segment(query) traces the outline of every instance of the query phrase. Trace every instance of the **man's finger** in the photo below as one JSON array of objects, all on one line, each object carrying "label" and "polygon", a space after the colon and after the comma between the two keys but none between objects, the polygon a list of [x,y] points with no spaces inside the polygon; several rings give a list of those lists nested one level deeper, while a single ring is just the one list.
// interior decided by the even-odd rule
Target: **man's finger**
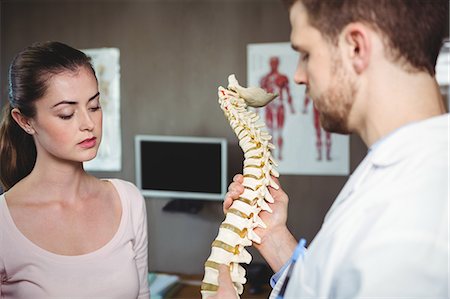
[{"label": "man's finger", "polygon": [[275,177],[276,176],[271,176],[275,183],[279,186],[281,186],[280,183],[279,178]]},{"label": "man's finger", "polygon": [[227,286],[233,285],[232,282],[230,273],[229,268],[230,267],[224,264],[220,264],[219,267],[219,273],[218,278],[219,282],[219,286],[224,286],[229,285]]},{"label": "man's finger", "polygon": [[243,181],[243,175],[241,174],[237,174],[233,177],[233,181],[236,182],[242,183]]},{"label": "man's finger", "polygon": [[244,192],[244,186],[240,183],[234,182],[229,185],[228,190],[231,196],[235,195],[236,197],[237,198],[240,194]]}]

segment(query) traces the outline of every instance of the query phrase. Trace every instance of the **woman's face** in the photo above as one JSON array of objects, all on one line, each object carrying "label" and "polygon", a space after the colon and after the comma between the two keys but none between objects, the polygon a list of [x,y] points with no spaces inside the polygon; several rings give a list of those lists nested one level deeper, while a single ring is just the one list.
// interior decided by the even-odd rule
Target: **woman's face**
[{"label": "woman's face", "polygon": [[36,116],[30,121],[34,131],[33,135],[35,141],[38,157],[79,162],[89,161],[96,156],[102,135],[102,114],[97,81],[91,70],[86,67],[80,67],[76,72],[66,71],[52,76],[47,82],[48,87],[45,95],[35,102]]}]

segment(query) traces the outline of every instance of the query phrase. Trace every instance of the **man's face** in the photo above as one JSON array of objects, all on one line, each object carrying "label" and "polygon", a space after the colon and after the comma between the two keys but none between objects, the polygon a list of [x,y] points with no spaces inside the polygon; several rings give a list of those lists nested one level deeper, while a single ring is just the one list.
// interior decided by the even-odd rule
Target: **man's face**
[{"label": "man's face", "polygon": [[339,46],[332,45],[329,41],[325,40],[322,34],[314,27],[309,24],[307,13],[301,1],[297,1],[292,7],[290,11],[290,19],[292,28],[291,37],[291,42],[294,49],[300,53],[299,63],[294,78],[297,84],[305,84],[307,94],[312,100],[316,109],[320,112],[320,121],[323,128],[330,132],[346,134],[352,130],[348,127],[350,113],[352,108],[356,92],[356,85],[349,71],[345,66],[342,60]]}]

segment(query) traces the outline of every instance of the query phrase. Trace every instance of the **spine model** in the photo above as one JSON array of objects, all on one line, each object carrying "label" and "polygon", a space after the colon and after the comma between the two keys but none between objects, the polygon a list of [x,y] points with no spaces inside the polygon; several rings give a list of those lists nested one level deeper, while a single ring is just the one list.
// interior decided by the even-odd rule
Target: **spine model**
[{"label": "spine model", "polygon": [[243,291],[243,286],[246,282],[245,270],[239,263],[250,263],[252,257],[245,248],[255,242],[259,244],[262,240],[253,230],[258,227],[265,228],[265,224],[258,215],[261,210],[272,212],[267,202],[273,203],[273,199],[268,189],[268,185],[278,190],[278,185],[274,182],[271,176],[280,176],[274,167],[278,166],[271,155],[271,151],[275,147],[270,143],[271,137],[268,132],[264,129],[265,125],[259,120],[259,116],[254,112],[248,110],[248,106],[255,107],[263,107],[277,96],[266,92],[260,88],[253,87],[245,88],[240,86],[234,75],[230,75],[228,79],[229,83],[228,88],[219,87],[218,93],[220,106],[239,140],[239,144],[244,153],[243,173],[244,179],[243,183],[244,191],[239,198],[234,201],[227,212],[225,219],[220,226],[217,237],[212,243],[211,253],[205,264],[205,274],[201,288],[202,298],[206,298],[215,294],[218,288],[218,264],[228,265],[233,283],[237,293],[241,295]]}]

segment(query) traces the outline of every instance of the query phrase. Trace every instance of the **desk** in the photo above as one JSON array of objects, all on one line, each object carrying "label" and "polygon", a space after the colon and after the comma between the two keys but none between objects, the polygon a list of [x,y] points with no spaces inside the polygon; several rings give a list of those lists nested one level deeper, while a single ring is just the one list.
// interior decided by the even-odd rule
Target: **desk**
[{"label": "desk", "polygon": [[[171,290],[166,298],[175,299],[200,299],[201,295],[200,291],[202,276],[198,275],[180,275],[180,281],[176,287],[172,291]],[[250,294],[249,291],[250,287],[247,283],[244,287],[244,292],[241,296],[242,299],[267,299],[271,291],[271,288],[269,284],[263,286],[262,293],[258,294]]]}]

